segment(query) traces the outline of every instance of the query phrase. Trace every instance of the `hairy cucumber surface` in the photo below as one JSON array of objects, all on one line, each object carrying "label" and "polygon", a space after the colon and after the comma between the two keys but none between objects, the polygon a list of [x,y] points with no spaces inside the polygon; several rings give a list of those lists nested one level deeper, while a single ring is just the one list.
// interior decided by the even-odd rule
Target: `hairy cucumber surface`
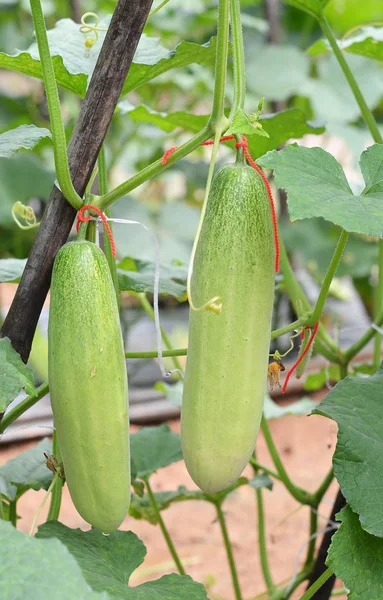
[{"label": "hairy cucumber surface", "polygon": [[66,243],[59,251],[55,260],[52,279],[48,336],[49,352],[49,375],[50,393],[55,425],[62,456],[67,484],[76,509],[87,522],[107,533],[117,529],[128,512],[130,500],[130,474],[129,431],[126,366],[117,303],[108,265],[104,254],[94,243],[84,241]]},{"label": "hairy cucumber surface", "polygon": [[215,296],[222,296],[223,306],[220,314],[205,310],[198,312],[190,309],[189,340],[182,407],[181,426],[183,454],[188,471],[197,485],[204,491],[215,492],[226,488],[240,476],[253,451],[261,420],[266,384],[274,290],[274,268],[275,252],[270,204],[265,186],[259,174],[251,167],[239,165],[228,165],[219,170],[213,180],[201,232],[196,251],[191,285],[193,301],[197,308]]}]

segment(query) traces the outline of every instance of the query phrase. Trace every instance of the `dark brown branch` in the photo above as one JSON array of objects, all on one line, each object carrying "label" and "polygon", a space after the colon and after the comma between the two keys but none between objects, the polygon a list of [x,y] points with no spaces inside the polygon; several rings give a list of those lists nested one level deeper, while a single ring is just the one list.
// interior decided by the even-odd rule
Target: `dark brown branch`
[{"label": "dark brown branch", "polygon": [[[325,562],[326,560],[332,537],[335,532],[333,531],[329,531],[324,534],[318,553],[315,564],[308,583],[308,588],[326,571],[327,567]],[[332,591],[336,578],[334,574],[312,597],[312,600],[329,600],[331,596]],[[339,490],[335,500],[330,517],[330,521],[335,521],[336,514],[345,506],[346,502],[341,491]]]},{"label": "dark brown branch", "polygon": [[[153,0],[119,0],[115,10],[72,136],[68,148],[69,165],[74,186],[79,195],[83,195],[111,120]],[[31,251],[13,302],[1,330],[1,336],[10,338],[13,345],[24,361],[28,359],[35,329],[49,288],[53,261],[58,250],[66,242],[75,217],[75,211],[66,201],[58,189],[53,187],[36,239]]]}]

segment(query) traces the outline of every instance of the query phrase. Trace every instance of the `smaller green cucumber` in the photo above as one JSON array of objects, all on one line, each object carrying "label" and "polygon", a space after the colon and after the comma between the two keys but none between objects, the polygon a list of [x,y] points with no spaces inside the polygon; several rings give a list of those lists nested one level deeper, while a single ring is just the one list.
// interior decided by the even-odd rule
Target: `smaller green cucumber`
[{"label": "smaller green cucumber", "polygon": [[48,336],[48,359],[50,394],[55,424],[69,491],[76,509],[87,522],[108,534],[117,529],[127,515],[130,501],[130,467],[126,364],[117,303],[109,268],[104,254],[95,244],[87,241],[77,241],[65,244],[58,253],[53,267]]}]

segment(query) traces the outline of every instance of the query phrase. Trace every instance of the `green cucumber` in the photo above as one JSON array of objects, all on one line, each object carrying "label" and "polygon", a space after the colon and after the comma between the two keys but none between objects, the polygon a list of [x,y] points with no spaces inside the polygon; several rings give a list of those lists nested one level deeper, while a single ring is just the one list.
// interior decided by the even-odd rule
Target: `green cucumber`
[{"label": "green cucumber", "polygon": [[86,241],[78,241],[65,244],[57,254],[53,268],[48,335],[48,359],[50,394],[55,424],[69,491],[76,509],[87,522],[107,533],[117,529],[127,514],[130,501],[130,475],[129,430],[126,365],[116,297],[107,261],[102,251],[93,243]]},{"label": "green cucumber", "polygon": [[259,174],[251,167],[240,165],[229,165],[220,169],[213,179],[200,236],[196,248],[191,286],[193,303],[199,307],[218,295],[223,303],[220,315],[208,310],[197,311],[190,309],[189,339],[182,406],[181,427],[183,454],[187,469],[195,483],[204,491],[215,492],[226,488],[240,476],[253,451],[261,420],[266,385],[274,290],[274,271],[275,251],[271,210],[266,188]]}]

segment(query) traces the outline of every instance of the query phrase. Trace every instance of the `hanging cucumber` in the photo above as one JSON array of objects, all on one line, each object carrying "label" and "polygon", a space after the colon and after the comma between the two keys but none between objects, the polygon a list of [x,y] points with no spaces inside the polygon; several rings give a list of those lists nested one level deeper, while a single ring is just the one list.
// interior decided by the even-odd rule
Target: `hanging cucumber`
[{"label": "hanging cucumber", "polygon": [[204,305],[209,299],[219,296],[222,300],[222,311],[218,314],[210,310],[190,310],[189,341],[182,406],[181,427],[183,454],[188,471],[195,482],[204,491],[215,492],[226,488],[240,476],[253,451],[261,420],[266,384],[274,290],[274,270],[275,252],[270,204],[265,185],[260,176],[253,168],[237,164],[223,167],[215,174],[207,203],[206,211],[196,250],[191,284],[193,303],[197,306]]},{"label": "hanging cucumber", "polygon": [[77,241],[65,244],[58,253],[54,265],[52,280],[48,337],[49,351],[49,380],[51,400],[57,434],[62,456],[67,484],[76,509],[87,522],[107,533],[117,529],[127,514],[130,501],[129,423],[128,416],[126,366],[116,297],[107,261],[102,251],[93,243],[86,241]]}]

